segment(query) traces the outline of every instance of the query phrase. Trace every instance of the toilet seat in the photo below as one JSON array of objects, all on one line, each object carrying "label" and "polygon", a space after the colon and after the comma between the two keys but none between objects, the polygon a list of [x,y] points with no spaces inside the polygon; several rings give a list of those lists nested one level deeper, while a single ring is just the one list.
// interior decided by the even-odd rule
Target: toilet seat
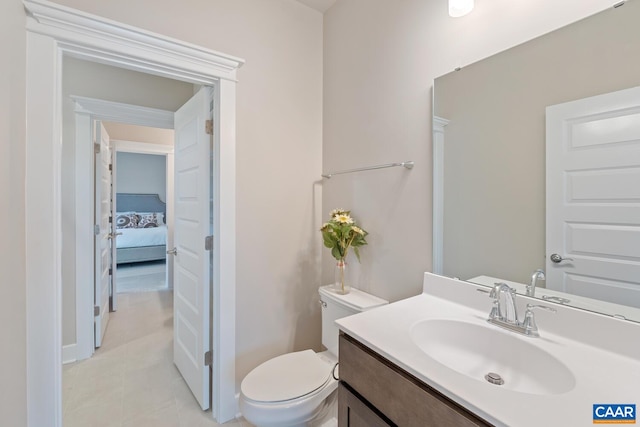
[{"label": "toilet seat", "polygon": [[311,349],[298,352],[290,353],[279,356],[265,362],[254,369],[245,377],[241,384],[241,391],[245,398],[255,402],[273,403],[290,401],[313,393],[327,384],[331,378],[333,366],[322,359]]}]

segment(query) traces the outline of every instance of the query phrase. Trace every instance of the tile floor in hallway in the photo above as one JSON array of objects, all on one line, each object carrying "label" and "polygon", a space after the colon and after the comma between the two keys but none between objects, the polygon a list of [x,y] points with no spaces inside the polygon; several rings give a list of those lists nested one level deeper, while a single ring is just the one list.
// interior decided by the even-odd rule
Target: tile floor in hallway
[{"label": "tile floor in hallway", "polygon": [[[92,358],[63,366],[63,427],[201,427],[219,425],[212,420],[211,413],[202,411],[172,361],[173,331],[173,293],[169,291],[156,291],[118,294],[118,311],[111,314],[103,345]],[[238,420],[223,425],[234,427],[250,427],[246,421]]]}]

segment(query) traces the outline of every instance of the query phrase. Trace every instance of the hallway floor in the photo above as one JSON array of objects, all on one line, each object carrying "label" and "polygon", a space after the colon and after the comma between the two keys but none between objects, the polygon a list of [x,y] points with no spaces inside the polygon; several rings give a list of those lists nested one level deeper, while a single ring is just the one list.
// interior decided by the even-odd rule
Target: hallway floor
[{"label": "hallway floor", "polygon": [[168,289],[166,277],[166,272],[167,266],[165,260],[161,261],[155,261],[117,265],[116,274],[117,285],[116,288],[118,294],[123,293],[156,291]]},{"label": "hallway floor", "polygon": [[[218,426],[212,419],[210,410],[203,413],[172,361],[173,335],[173,293],[169,291],[125,293],[118,295],[119,306],[117,312],[112,313],[102,346],[91,359],[63,366],[63,427],[195,427]],[[233,427],[250,427],[245,421],[235,421],[223,425]]]}]

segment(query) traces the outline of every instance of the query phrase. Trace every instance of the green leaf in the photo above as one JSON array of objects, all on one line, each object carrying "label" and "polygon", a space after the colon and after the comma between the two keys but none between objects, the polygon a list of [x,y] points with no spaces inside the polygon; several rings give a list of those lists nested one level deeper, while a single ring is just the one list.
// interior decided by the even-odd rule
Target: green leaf
[{"label": "green leaf", "polygon": [[358,260],[358,262],[361,262],[360,257],[360,255],[358,247],[354,246],[353,248],[354,254],[355,252],[356,257]]},{"label": "green leaf", "polygon": [[357,234],[352,243],[352,246],[356,247],[364,245],[368,244],[367,243],[364,237],[364,236]]},{"label": "green leaf", "polygon": [[331,248],[335,246],[337,242],[337,240],[329,233],[323,233],[323,241],[325,246],[329,248]]},{"label": "green leaf", "polygon": [[340,259],[342,259],[342,255],[341,251],[340,251],[338,246],[335,247],[334,246],[331,252],[333,257],[339,260]]}]

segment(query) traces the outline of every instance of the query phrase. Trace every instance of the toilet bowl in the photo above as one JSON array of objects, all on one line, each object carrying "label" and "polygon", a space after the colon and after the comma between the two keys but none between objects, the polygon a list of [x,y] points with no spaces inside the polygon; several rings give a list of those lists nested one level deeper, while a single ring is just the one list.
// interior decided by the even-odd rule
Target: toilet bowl
[{"label": "toilet bowl", "polygon": [[245,419],[258,427],[290,427],[319,425],[331,425],[330,419],[337,417],[336,404],[337,386],[338,336],[339,332],[334,323],[337,319],[371,309],[389,302],[355,289],[346,295],[339,295],[331,292],[328,286],[319,289],[322,308],[322,328],[323,344],[328,350],[320,353],[309,350],[285,354],[266,361],[251,371],[241,383],[240,410]]},{"label": "toilet bowl", "polygon": [[283,427],[306,426],[322,412],[326,400],[337,388],[338,382],[333,376],[333,370],[337,362],[336,358],[326,352],[318,354],[309,349],[301,352],[289,353],[270,360],[259,366],[248,374],[242,382],[241,389],[240,409],[245,419],[260,427]]}]

